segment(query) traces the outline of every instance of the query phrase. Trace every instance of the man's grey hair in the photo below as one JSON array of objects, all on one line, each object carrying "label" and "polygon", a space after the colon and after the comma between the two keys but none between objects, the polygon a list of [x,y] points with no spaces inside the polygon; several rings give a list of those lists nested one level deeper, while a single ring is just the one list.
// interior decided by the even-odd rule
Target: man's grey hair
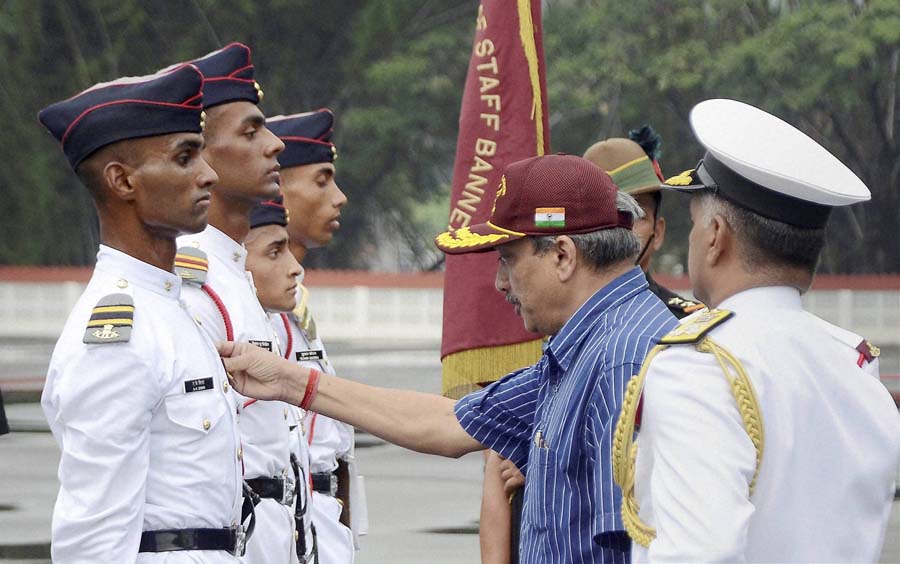
[{"label": "man's grey hair", "polygon": [[719,215],[724,218],[734,232],[740,245],[740,258],[747,270],[757,270],[776,267],[790,267],[803,269],[813,275],[817,267],[820,254],[825,242],[825,228],[802,228],[764,217],[752,211],[736,205],[711,191],[706,191],[695,195],[699,199],[701,220],[704,226],[709,225],[715,215]]},{"label": "man's grey hair", "polygon": [[[633,230],[621,227],[607,229],[580,234],[566,234],[572,239],[580,258],[593,269],[597,271],[603,271],[613,265],[626,261],[634,263],[641,249],[641,243],[640,239]],[[616,203],[617,209],[630,215],[634,221],[644,217],[644,212],[634,198],[621,191],[617,192]],[[534,252],[540,254],[548,250],[555,244],[557,236],[543,236],[531,237]]]}]

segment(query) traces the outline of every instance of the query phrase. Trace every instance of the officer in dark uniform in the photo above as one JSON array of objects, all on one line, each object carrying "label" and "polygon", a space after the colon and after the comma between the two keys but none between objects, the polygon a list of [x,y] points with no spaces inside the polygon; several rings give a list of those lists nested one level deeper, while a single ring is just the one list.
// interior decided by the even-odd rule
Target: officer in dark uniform
[{"label": "officer in dark uniform", "polygon": [[634,230],[641,238],[644,246],[636,262],[645,273],[651,290],[665,303],[676,317],[681,318],[703,307],[700,303],[686,299],[659,285],[650,274],[650,265],[653,254],[660,249],[664,241],[666,224],[660,213],[662,197],[659,186],[664,180],[657,159],[660,146],[660,137],[650,126],[644,126],[638,130],[632,130],[627,138],[611,138],[594,144],[585,152],[584,157],[607,172],[617,184],[620,190],[634,197],[645,212],[645,218],[635,221]]}]

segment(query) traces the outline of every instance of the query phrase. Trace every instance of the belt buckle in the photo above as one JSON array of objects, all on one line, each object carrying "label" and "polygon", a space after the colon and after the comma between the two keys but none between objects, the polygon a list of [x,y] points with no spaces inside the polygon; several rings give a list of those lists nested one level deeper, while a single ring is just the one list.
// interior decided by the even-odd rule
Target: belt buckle
[{"label": "belt buckle", "polygon": [[287,478],[283,478],[283,493],[281,501],[280,499],[281,504],[287,506],[291,506],[293,503],[295,495],[296,485],[293,480]]},{"label": "belt buckle", "polygon": [[238,557],[242,557],[245,555],[247,538],[246,537],[246,532],[243,525],[237,525],[235,529],[235,544],[231,555]]},{"label": "belt buckle", "polygon": [[338,490],[338,476],[334,473],[330,473],[330,493],[332,497],[336,497]]}]

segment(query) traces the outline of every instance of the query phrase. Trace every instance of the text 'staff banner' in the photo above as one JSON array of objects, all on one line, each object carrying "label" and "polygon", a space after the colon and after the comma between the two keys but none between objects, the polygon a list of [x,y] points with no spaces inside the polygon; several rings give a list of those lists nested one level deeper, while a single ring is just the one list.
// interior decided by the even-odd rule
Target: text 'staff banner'
[{"label": "text 'staff banner'", "polygon": [[[549,133],[540,0],[483,0],[478,9],[475,37],[461,106],[448,225],[453,229],[486,221],[490,214],[503,171],[509,163],[549,152]],[[541,337],[525,330],[521,319],[493,286],[498,262],[496,252],[447,256],[444,290],[444,315],[442,348],[444,395],[457,398],[510,372],[533,363],[539,358]]]}]

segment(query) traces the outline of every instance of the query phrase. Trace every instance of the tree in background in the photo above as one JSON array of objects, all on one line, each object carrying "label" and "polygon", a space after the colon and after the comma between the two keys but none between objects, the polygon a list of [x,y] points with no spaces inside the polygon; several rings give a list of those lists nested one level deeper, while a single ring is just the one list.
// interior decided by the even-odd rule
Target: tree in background
[{"label": "tree in background", "polygon": [[[639,1],[551,2],[547,11],[545,25],[554,149],[580,154],[592,141],[621,133],[636,125],[650,122],[663,135],[663,168],[671,175],[694,166],[703,151],[690,134],[687,118],[693,104],[710,97],[734,98],[757,105],[794,124],[837,155],[866,182],[873,194],[871,203],[839,209],[829,225],[829,242],[822,257],[823,272],[900,272],[900,236],[896,227],[900,214],[900,114],[898,60],[900,53],[900,4],[893,0],[710,0],[699,2],[695,0]],[[685,214],[668,213],[671,226],[668,249],[686,237]],[[675,195],[663,205],[684,205]]]},{"label": "tree in background", "polygon": [[[342,213],[343,228],[328,253],[308,257],[312,266],[426,269],[441,260],[430,240],[445,225],[459,106],[477,3],[473,0],[338,0],[325,4],[308,0],[176,0],[156,3],[133,0],[6,0],[0,4],[0,109],[5,120],[0,145],[4,221],[0,223],[0,264],[92,264],[97,237],[89,202],[49,136],[36,124],[37,109],[104,79],[148,73],[172,62],[192,58],[234,40],[250,43],[266,97],[261,107],[270,115],[329,106],[337,113],[338,177],[351,202]],[[663,170],[672,175],[695,165],[701,153],[686,124],[691,105],[708,97],[732,97],[757,105],[795,124],[841,158],[873,191],[873,202],[835,211],[822,264],[824,272],[900,272],[900,114],[898,62],[900,55],[900,2],[887,0],[545,0],[544,29],[553,149],[580,155],[590,143],[648,122],[663,134]],[[681,197],[666,198],[670,231],[666,250],[678,263],[686,249],[687,222]]]}]

